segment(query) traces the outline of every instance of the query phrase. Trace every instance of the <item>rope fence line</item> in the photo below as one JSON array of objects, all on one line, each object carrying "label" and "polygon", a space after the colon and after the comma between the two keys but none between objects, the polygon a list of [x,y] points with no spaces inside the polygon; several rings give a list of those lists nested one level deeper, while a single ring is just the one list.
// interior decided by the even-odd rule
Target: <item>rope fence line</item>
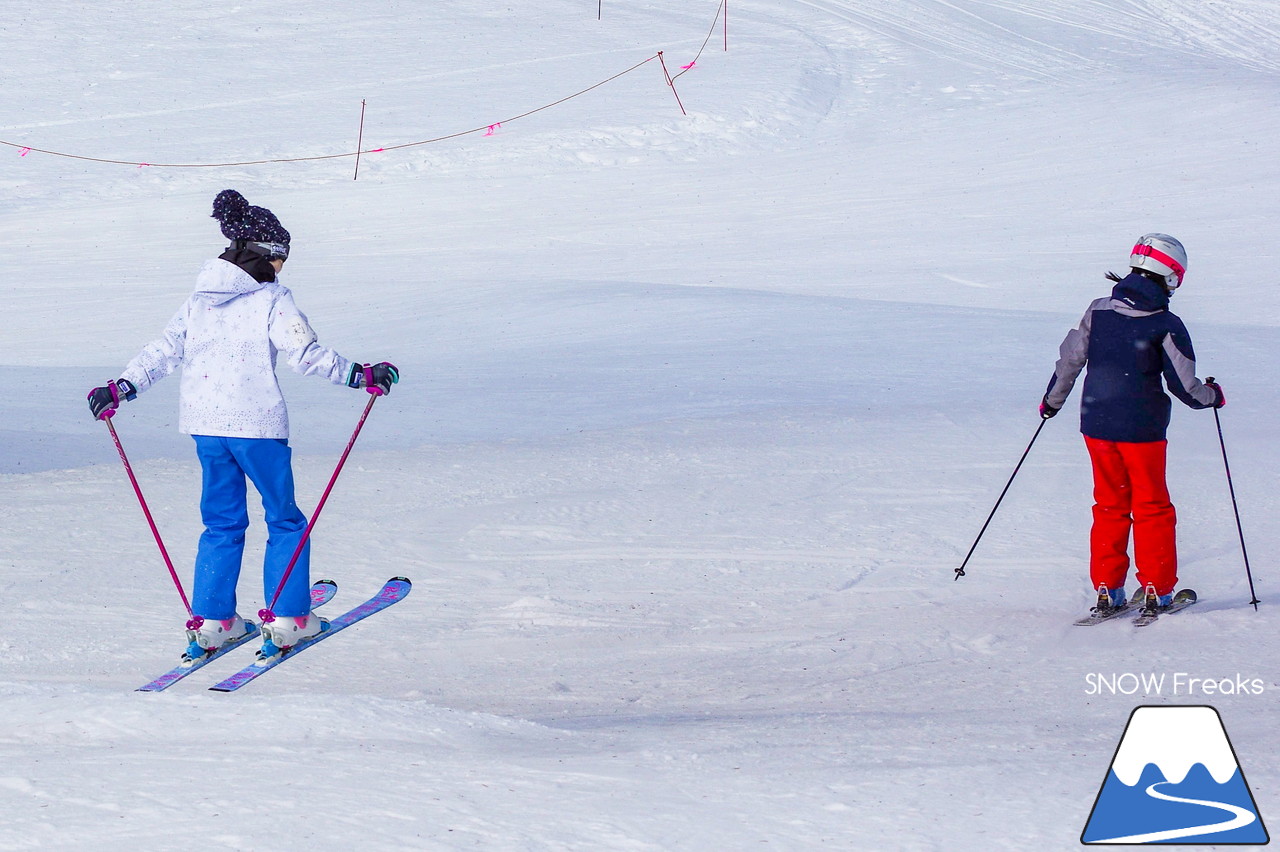
[{"label": "rope fence line", "polygon": [[360,174],[360,156],[367,154],[379,154],[443,142],[482,132],[487,136],[492,136],[497,128],[563,104],[614,81],[657,59],[662,67],[662,72],[682,114],[688,115],[676,89],[676,81],[695,66],[710,42],[723,15],[724,23],[724,50],[728,50],[728,0],[720,0],[712,25],[693,59],[676,74],[669,73],[661,51],[599,82],[559,99],[498,122],[414,142],[407,142],[375,148],[364,148],[365,112],[365,101],[360,101],[360,136],[356,139],[356,151],[345,151],[340,154],[323,154],[305,157],[277,157],[261,160],[243,160],[228,162],[146,162],[135,160],[116,160],[109,157],[94,157],[26,145],[0,138],[0,146],[18,148],[20,157],[33,153],[85,162],[99,162],[106,165],[126,165],[141,169],[226,169],[238,166],[273,165],[285,162],[317,162],[325,160],[341,160],[356,157],[356,175]]},{"label": "rope fence line", "polygon": [[716,16],[704,41],[691,62],[682,67],[681,71],[670,78],[672,82],[693,68],[701,57],[715,32],[717,25],[720,21],[722,13],[724,17],[724,43],[726,52],[728,43],[727,29],[728,19],[727,0],[722,0],[717,8]]},{"label": "rope fence line", "polygon": [[676,81],[695,66],[716,32],[716,24],[724,20],[724,50],[728,50],[728,0],[720,0],[712,25],[693,59],[676,74],[669,73],[661,51],[599,82],[559,99],[498,122],[414,142],[403,142],[399,145],[389,145],[378,148],[365,148],[365,100],[360,101],[360,134],[356,137],[356,151],[345,151],[340,154],[322,154],[305,157],[277,157],[261,160],[242,160],[231,162],[144,162],[136,160],[115,160],[108,157],[95,157],[52,150],[0,139],[0,146],[18,148],[18,155],[23,157],[34,152],[52,157],[111,165],[127,165],[139,169],[227,169],[236,166],[273,165],[283,162],[317,162],[325,160],[341,160],[356,157],[356,175],[360,174],[360,156],[367,154],[379,154],[443,142],[483,132],[487,136],[493,136],[494,130],[506,124],[549,110],[608,84],[657,59],[662,67],[662,72],[682,114],[688,115],[676,89]]},{"label": "rope fence line", "polygon": [[238,167],[288,163],[311,162],[352,158],[358,158],[363,154],[379,153],[404,149],[442,142],[481,132],[492,135],[494,129],[505,123],[513,122],[552,108],[606,85],[658,58],[660,54],[654,54],[630,67],[588,87],[554,101],[500,121],[474,128],[418,141],[361,150],[352,151],[334,154],[210,163],[161,163],[94,157],[35,147],[0,139],[0,145],[18,149],[23,157],[33,152],[56,157],[101,164],[133,166],[139,168],[175,168],[190,169]]}]

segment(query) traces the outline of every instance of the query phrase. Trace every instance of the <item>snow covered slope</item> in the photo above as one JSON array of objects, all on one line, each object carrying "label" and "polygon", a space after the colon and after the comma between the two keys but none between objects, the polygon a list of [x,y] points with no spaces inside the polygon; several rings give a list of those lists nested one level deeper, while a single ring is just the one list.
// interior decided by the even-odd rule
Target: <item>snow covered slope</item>
[{"label": "snow covered slope", "polygon": [[[454,0],[218,6],[183,0],[116,7],[10,0],[0,31],[0,217],[0,414],[0,849],[742,849],[1073,849],[1130,712],[1141,703],[1210,703],[1219,709],[1265,819],[1280,805],[1273,723],[1279,681],[1271,556],[1279,540],[1271,358],[1280,324],[1271,223],[1280,215],[1279,8],[1263,0],[729,0],[727,40],[715,1],[593,4],[558,0],[491,6]],[[161,330],[221,241],[208,205],[227,186],[274,210],[295,238],[285,278],[325,343],[356,359],[395,361],[405,379],[374,411],[317,527],[313,572],[340,582],[336,611],[400,574],[415,581],[410,599],[231,696],[205,691],[233,662],[155,696],[132,693],[180,653],[183,612],[108,437],[83,400]],[[1121,622],[1083,631],[1068,624],[1088,606],[1089,469],[1071,412],[1047,424],[961,581],[952,577],[1030,437],[1058,343],[1141,232],[1173,232],[1190,250],[1189,278],[1173,304],[1194,334],[1202,375],[1218,376],[1230,400],[1221,417],[1262,607],[1252,610],[1211,412],[1175,411],[1169,477],[1179,511],[1182,576],[1203,602],[1139,634]],[[199,466],[176,422],[176,380],[127,405],[115,422],[184,581],[199,534]],[[286,375],[301,504],[314,507],[364,404],[363,395]],[[1260,679],[1261,693],[1090,694],[1088,673]],[[252,528],[240,608],[257,610],[261,525]],[[353,161],[363,100],[363,156]]]}]

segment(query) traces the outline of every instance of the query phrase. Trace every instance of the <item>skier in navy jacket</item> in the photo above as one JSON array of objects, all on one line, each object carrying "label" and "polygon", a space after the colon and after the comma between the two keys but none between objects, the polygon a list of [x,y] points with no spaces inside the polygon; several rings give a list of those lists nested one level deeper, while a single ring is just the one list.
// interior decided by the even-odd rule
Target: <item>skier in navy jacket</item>
[{"label": "skier in navy jacket", "polygon": [[1078,327],[1067,334],[1040,408],[1042,418],[1052,418],[1064,404],[1081,370],[1087,368],[1081,404],[1081,429],[1093,466],[1095,503],[1090,541],[1090,572],[1100,611],[1123,606],[1127,600],[1124,586],[1130,563],[1127,546],[1132,528],[1137,581],[1145,591],[1145,607],[1154,610],[1168,606],[1177,583],[1176,512],[1169,497],[1165,476],[1167,433],[1172,405],[1163,388],[1194,409],[1217,408],[1226,403],[1220,386],[1198,380],[1191,339],[1182,321],[1168,310],[1171,295],[1182,282],[1188,260],[1181,242],[1165,234],[1147,234],[1140,238],[1130,254],[1131,273],[1124,277],[1107,273],[1114,286],[1111,296],[1093,301]]}]

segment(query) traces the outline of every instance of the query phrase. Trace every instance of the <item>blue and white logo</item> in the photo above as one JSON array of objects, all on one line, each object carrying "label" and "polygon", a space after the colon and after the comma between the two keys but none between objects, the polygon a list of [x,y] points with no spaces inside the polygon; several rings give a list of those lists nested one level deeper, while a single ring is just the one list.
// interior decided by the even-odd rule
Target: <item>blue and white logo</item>
[{"label": "blue and white logo", "polygon": [[1080,840],[1084,844],[1265,845],[1270,839],[1217,710],[1208,706],[1142,706],[1133,711]]}]

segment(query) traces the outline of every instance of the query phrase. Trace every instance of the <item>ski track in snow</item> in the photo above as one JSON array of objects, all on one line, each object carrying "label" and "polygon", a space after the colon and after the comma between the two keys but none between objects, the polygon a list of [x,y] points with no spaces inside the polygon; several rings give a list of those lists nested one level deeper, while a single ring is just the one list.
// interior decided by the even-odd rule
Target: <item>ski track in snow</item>
[{"label": "ski track in snow", "polygon": [[[1272,406],[1277,305],[1270,223],[1280,214],[1275,83],[1280,10],[1264,0],[872,0],[733,1],[726,53],[717,33],[678,87],[684,117],[656,65],[494,133],[362,160],[358,181],[346,163],[203,170],[127,169],[0,150],[1,374],[10,389],[0,412],[0,849],[156,849],[158,835],[211,850],[371,850],[1070,849],[1077,841],[1125,719],[1137,703],[1213,701],[1229,727],[1263,812],[1274,810],[1273,659],[1278,649],[1266,557],[1280,539]],[[20,83],[0,93],[6,139],[75,153],[194,162],[254,152],[283,157],[354,149],[359,99],[368,99],[367,148],[475,127],[557,99],[661,49],[676,68],[703,43],[715,4],[602,4],[602,14],[566,0],[480,10],[462,0],[349,9],[308,3],[212,10],[188,0],[123,13],[17,0],[0,29],[0,61]],[[337,612],[398,574],[414,580],[410,598],[228,697],[205,689],[243,664],[237,651],[160,695],[133,693],[180,653],[182,610],[105,430],[86,416],[84,397],[160,331],[218,241],[207,204],[226,185],[275,210],[296,240],[286,278],[325,343],[356,359],[396,361],[404,380],[374,411],[316,529],[312,576],[338,580]],[[1193,612],[1138,632],[1121,623],[1078,632],[1069,623],[1088,607],[1089,469],[1071,413],[1048,424],[959,582],[952,577],[1038,422],[1034,410],[1061,340],[1139,232],[1178,233],[1193,256],[1176,308],[1191,327],[1203,374],[1220,376],[1231,404],[1221,413],[1264,607],[1251,610],[1211,415],[1178,408],[1170,433],[1170,483],[1179,511],[1182,576],[1203,595]],[[176,377],[122,409],[115,421],[175,565],[186,579],[200,529],[198,463],[175,425]],[[285,374],[300,504],[314,507],[363,404],[362,395]],[[1266,695],[1086,695],[1085,674],[1132,671],[1264,679]],[[240,608],[257,611],[263,532],[256,516],[248,533]]]}]

